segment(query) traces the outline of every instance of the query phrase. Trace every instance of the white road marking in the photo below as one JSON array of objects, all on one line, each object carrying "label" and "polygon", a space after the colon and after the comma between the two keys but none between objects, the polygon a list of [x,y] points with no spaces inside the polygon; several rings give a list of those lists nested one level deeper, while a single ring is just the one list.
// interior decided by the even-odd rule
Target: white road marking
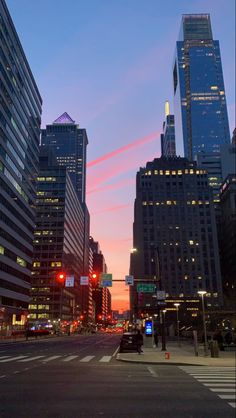
[{"label": "white road marking", "polygon": [[56,356],[52,356],[42,360],[43,363],[45,363],[56,359],[61,357],[61,355],[54,355]]},{"label": "white road marking", "polygon": [[112,356],[104,356],[98,361],[101,362],[109,362],[110,361]]},{"label": "white road marking", "polygon": [[0,378],[2,378],[6,377],[6,375],[1,375]]},{"label": "white road marking", "polygon": [[82,362],[88,362],[96,356],[87,356],[83,358],[79,361]]},{"label": "white road marking", "polygon": [[114,357],[117,353],[119,349],[119,346],[118,346],[114,353],[113,352],[112,357]]},{"label": "white road marking", "polygon": [[9,358],[4,360],[0,360],[0,363],[8,362],[21,359],[27,357],[23,355],[21,356],[20,356]]},{"label": "white road marking", "polygon": [[3,359],[11,357],[9,356],[2,356],[1,355],[0,360]]},{"label": "white road marking", "polygon": [[19,362],[29,362],[40,358],[45,357],[41,355],[39,356],[32,357],[25,359],[17,361]]},{"label": "white road marking", "polygon": [[236,408],[236,403],[234,402],[230,402],[228,403],[231,407]]},{"label": "white road marking", "polygon": [[203,383],[204,386],[217,387],[222,387],[220,386],[229,387],[234,387],[235,389],[235,383],[225,383],[221,384],[223,383],[221,382],[217,383]]},{"label": "white road marking", "polygon": [[231,393],[235,393],[235,389],[233,388],[209,388],[211,391],[216,392],[224,392]]},{"label": "white road marking", "polygon": [[70,356],[69,356],[62,360],[64,362],[68,362],[78,357],[78,355],[72,355]]},{"label": "white road marking", "polygon": [[153,377],[158,377],[157,373],[150,367],[147,367],[148,371],[150,372]]},{"label": "white road marking", "polygon": [[233,395],[228,394],[230,395],[218,395],[221,399],[236,400],[236,396],[232,394]]}]

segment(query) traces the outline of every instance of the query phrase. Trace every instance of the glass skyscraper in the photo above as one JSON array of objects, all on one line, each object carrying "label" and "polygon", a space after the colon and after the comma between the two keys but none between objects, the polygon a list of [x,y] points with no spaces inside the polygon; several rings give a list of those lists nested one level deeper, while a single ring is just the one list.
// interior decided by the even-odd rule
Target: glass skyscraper
[{"label": "glass skyscraper", "polygon": [[175,116],[176,150],[177,155],[184,156],[192,161],[199,152],[214,153],[219,153],[221,144],[230,142],[230,137],[223,75],[220,52],[219,41],[213,39],[210,18],[209,14],[194,14],[192,15],[183,15],[179,39],[176,44],[176,49],[173,72]]},{"label": "glass skyscraper", "polygon": [[47,125],[45,129],[42,130],[42,139],[41,137],[42,146],[50,146],[59,164],[67,167],[69,174],[70,172],[71,179],[79,198],[82,203],[85,203],[86,183],[86,150],[88,142],[86,130],[79,127],[66,112],[65,112],[54,121],[52,125]]},{"label": "glass skyscraper", "polygon": [[0,330],[3,334],[12,327],[24,326],[27,319],[33,250],[33,235],[35,224],[35,214],[34,210],[36,189],[35,184],[37,175],[41,116],[41,98],[31,71],[4,0],[0,0]]}]

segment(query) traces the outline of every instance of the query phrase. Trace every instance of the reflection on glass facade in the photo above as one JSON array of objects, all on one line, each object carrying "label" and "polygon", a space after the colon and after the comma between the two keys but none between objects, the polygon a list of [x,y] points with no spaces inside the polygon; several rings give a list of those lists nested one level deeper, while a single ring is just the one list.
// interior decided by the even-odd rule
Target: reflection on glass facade
[{"label": "reflection on glass facade", "polygon": [[224,143],[229,143],[230,139],[227,110],[219,43],[219,41],[213,40],[211,28],[210,17],[207,13],[203,15],[183,15],[179,40],[177,41],[173,72],[173,76],[175,107],[175,118],[176,140],[177,155],[183,155],[192,161],[198,152],[216,153],[220,152],[220,145]]},{"label": "reflection on glass facade", "polygon": [[27,318],[27,313],[29,298],[33,249],[33,234],[35,223],[34,205],[35,201],[35,183],[37,175],[41,114],[41,98],[4,0],[0,0],[0,310],[1,314],[0,321],[0,328],[2,332],[8,326],[23,326]]}]

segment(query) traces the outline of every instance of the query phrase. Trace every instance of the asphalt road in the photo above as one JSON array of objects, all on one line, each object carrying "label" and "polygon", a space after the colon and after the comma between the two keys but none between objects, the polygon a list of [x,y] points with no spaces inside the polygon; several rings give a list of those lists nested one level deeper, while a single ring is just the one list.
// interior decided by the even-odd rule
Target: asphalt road
[{"label": "asphalt road", "polygon": [[93,418],[97,417],[112,418],[223,418],[235,418],[235,410],[226,399],[222,399],[196,378],[192,374],[190,370],[175,366],[150,365],[120,362],[116,360],[116,351],[120,339],[120,335],[97,334],[99,335],[82,335],[16,343],[8,343],[0,344],[0,418]]}]

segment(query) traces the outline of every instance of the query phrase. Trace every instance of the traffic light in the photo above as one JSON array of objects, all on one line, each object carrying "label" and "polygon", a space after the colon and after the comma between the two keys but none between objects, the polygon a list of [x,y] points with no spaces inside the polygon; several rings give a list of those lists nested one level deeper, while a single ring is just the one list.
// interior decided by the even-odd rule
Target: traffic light
[{"label": "traffic light", "polygon": [[66,276],[64,272],[59,272],[57,275],[57,281],[62,284],[63,282],[64,284],[65,280]]},{"label": "traffic light", "polygon": [[95,272],[94,271],[91,275],[91,280],[93,287],[96,287],[98,283],[98,279],[99,277],[97,273]]}]

